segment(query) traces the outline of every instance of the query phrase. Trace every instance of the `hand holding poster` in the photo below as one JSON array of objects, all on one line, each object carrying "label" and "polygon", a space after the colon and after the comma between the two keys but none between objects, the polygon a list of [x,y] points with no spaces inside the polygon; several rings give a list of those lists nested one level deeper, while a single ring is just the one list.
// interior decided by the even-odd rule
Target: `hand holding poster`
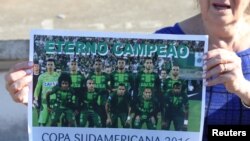
[{"label": "hand holding poster", "polygon": [[36,62],[40,68],[39,75],[33,77],[33,92],[30,96],[29,103],[29,134],[30,140],[43,141],[173,141],[177,140],[186,141],[200,141],[202,137],[204,116],[204,95],[205,89],[202,79],[202,54],[207,51],[207,36],[185,35],[130,34],[90,32],[56,31],[54,30],[34,30],[31,35],[30,46],[30,60]]}]

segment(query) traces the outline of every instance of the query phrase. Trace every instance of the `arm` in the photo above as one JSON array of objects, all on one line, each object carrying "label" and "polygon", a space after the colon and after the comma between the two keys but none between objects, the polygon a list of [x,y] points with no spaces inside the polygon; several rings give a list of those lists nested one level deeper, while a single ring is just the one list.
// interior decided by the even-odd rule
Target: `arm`
[{"label": "arm", "polygon": [[40,93],[42,89],[42,76],[43,75],[39,76],[38,80],[34,93],[34,100],[37,101]]},{"label": "arm", "polygon": [[48,109],[51,109],[50,104],[50,96],[52,93],[52,91],[48,91],[46,94],[46,100]]},{"label": "arm", "polygon": [[109,125],[112,123],[111,118],[110,111],[110,107],[111,97],[110,95],[105,105],[106,115],[107,113],[107,119],[106,124]]},{"label": "arm", "polygon": [[184,93],[183,96],[183,101],[184,115],[184,123],[183,130],[186,131],[188,130],[188,123],[189,109],[189,103],[188,98],[186,93]]},{"label": "arm", "polygon": [[132,106],[128,105],[128,114],[126,122],[128,124],[130,124],[131,118],[131,107]]},{"label": "arm", "polygon": [[184,117],[186,119],[188,119],[189,107],[189,102],[187,94],[188,93],[182,92],[182,96],[183,100],[182,103],[183,103]]}]

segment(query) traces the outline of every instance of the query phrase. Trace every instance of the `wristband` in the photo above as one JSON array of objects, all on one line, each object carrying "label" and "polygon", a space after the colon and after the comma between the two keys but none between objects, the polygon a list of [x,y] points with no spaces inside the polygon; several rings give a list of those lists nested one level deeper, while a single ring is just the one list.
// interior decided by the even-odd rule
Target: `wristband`
[{"label": "wristband", "polygon": [[188,120],[184,120],[184,125],[188,125]]},{"label": "wristband", "polygon": [[132,118],[129,116],[128,115],[127,120],[130,120]]}]

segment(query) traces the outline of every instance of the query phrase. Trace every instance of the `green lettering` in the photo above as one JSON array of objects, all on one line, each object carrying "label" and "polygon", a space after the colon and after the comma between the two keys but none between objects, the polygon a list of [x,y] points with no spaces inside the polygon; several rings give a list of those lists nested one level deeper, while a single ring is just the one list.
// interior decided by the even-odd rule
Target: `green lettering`
[{"label": "green lettering", "polygon": [[167,46],[163,44],[159,44],[161,45],[157,45],[157,53],[159,57],[166,57],[167,51]]},{"label": "green lettering", "polygon": [[45,46],[46,54],[53,54],[55,51],[55,42],[51,41],[47,41],[49,42],[46,42]]},{"label": "green lettering", "polygon": [[133,56],[133,48],[131,44],[125,44],[124,52],[124,56],[130,55]]},{"label": "green lettering", "polygon": [[86,46],[85,52],[87,56],[88,55],[91,54],[96,55],[96,43],[86,42],[85,46]]},{"label": "green lettering", "polygon": [[185,59],[189,56],[189,48],[186,46],[182,45],[178,47],[178,50],[177,50],[180,58]]},{"label": "green lettering", "polygon": [[122,56],[123,54],[122,48],[122,44],[120,43],[115,43],[113,47],[112,46],[112,51],[115,55],[116,56]]},{"label": "green lettering", "polygon": [[153,53],[157,51],[157,47],[155,45],[149,44],[147,46],[147,56],[151,57]]},{"label": "green lettering", "polygon": [[135,44],[134,47],[135,52],[134,50],[135,57],[136,56],[146,56],[145,51],[146,45],[144,44]]},{"label": "green lettering", "polygon": [[99,55],[103,56],[107,54],[108,52],[108,45],[104,42],[100,43],[98,43],[97,47],[97,51]]},{"label": "green lettering", "polygon": [[58,53],[62,54],[64,50],[63,48],[65,44],[64,42],[60,41],[55,44],[56,45],[58,49],[57,48],[57,53]]},{"label": "green lettering", "polygon": [[75,44],[72,42],[66,42],[65,46],[64,51],[66,54],[74,54],[75,50]]},{"label": "green lettering", "polygon": [[174,45],[169,45],[167,49],[167,57],[169,57],[173,56],[174,58],[178,58],[176,49]]},{"label": "green lettering", "polygon": [[85,44],[81,42],[76,42],[76,54],[79,54],[86,53],[85,48]]}]

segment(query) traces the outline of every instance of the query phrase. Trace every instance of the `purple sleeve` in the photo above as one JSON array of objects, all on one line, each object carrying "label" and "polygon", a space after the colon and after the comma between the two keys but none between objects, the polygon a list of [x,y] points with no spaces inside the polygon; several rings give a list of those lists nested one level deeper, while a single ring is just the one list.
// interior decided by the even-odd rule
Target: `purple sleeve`
[{"label": "purple sleeve", "polygon": [[185,34],[180,27],[178,23],[177,23],[173,26],[165,27],[160,29],[156,31],[155,32],[155,33],[160,34]]}]

